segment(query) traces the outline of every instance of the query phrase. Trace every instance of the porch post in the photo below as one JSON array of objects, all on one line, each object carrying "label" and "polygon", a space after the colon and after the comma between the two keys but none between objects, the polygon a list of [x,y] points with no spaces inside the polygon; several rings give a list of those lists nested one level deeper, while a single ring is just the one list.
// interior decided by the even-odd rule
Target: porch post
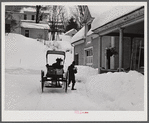
[{"label": "porch post", "polygon": [[131,49],[130,62],[130,70],[132,70],[132,69],[133,65],[132,67],[133,63],[133,38],[135,37],[131,36],[130,38],[131,42]]},{"label": "porch post", "polygon": [[98,40],[99,38],[98,43],[98,73],[100,74],[101,73],[101,69],[100,68],[102,64],[102,36],[99,35]]},{"label": "porch post", "polygon": [[119,28],[119,73],[121,71],[122,65],[122,60],[123,56],[122,58],[123,52],[122,53],[123,50],[123,45],[122,47],[123,39],[123,28]]},{"label": "porch post", "polygon": [[[111,57],[110,69],[115,69],[115,56],[114,55],[112,56]],[[113,35],[111,38],[111,47],[115,47],[115,37]]]}]

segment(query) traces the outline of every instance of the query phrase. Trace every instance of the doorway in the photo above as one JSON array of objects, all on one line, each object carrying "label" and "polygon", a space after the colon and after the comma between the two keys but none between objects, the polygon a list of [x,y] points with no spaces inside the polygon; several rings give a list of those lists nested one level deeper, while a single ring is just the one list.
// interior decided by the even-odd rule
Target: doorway
[{"label": "doorway", "polygon": [[25,30],[25,36],[28,37],[29,37],[29,30]]},{"label": "doorway", "polygon": [[77,52],[74,57],[75,64],[78,65],[79,65],[79,54]]}]

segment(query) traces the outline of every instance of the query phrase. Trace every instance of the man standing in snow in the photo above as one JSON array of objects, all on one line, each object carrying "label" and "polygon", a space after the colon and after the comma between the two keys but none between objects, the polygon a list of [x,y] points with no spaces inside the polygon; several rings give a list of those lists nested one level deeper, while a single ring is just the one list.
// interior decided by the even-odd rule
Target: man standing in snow
[{"label": "man standing in snow", "polygon": [[75,84],[76,81],[75,80],[75,75],[77,72],[77,68],[75,66],[75,61],[73,61],[71,65],[68,67],[68,71],[69,79],[68,85],[69,87],[71,80],[72,82],[72,89],[70,90],[77,90],[74,88]]}]

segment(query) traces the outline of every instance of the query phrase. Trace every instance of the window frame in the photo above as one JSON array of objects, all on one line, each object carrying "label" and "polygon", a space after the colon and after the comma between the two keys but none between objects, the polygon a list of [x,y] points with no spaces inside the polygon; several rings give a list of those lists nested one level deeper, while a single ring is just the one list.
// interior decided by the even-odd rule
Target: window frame
[{"label": "window frame", "polygon": [[[84,48],[85,56],[85,65],[90,66],[92,66],[93,65],[93,47],[87,47],[89,48]],[[87,51],[89,54],[87,56]],[[92,62],[87,62],[91,60]],[[89,52],[90,51],[92,52]]]}]

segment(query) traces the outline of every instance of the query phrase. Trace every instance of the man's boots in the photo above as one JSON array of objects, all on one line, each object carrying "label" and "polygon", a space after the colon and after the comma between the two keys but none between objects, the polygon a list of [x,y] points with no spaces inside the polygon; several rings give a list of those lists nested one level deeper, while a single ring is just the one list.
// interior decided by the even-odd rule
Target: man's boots
[{"label": "man's boots", "polygon": [[74,87],[75,83],[72,83],[72,89],[70,90],[76,90]]}]

